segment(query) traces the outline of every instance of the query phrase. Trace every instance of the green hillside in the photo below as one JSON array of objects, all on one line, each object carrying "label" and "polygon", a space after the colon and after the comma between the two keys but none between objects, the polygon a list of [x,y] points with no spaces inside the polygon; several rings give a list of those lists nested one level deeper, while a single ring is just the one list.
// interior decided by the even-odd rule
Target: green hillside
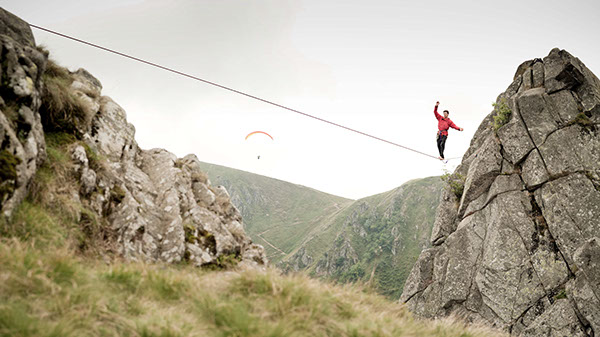
[{"label": "green hillside", "polygon": [[340,212],[328,222],[316,228],[299,248],[279,264],[284,270],[308,270],[312,275],[342,282],[353,282],[358,281],[369,282],[379,293],[396,300],[402,292],[404,282],[422,249],[428,246],[439,198],[443,183],[439,177],[429,177],[408,182],[391,191],[358,200]]},{"label": "green hillside", "polygon": [[242,214],[247,232],[252,239],[266,248],[270,261],[286,271],[307,271],[314,276],[343,282],[368,281],[378,292],[396,300],[401,293],[404,282],[422,249],[428,245],[443,182],[438,176],[410,181],[391,191],[354,201],[335,196],[295,184],[213,164],[202,163],[202,169],[207,173],[213,184],[225,186]]},{"label": "green hillside", "polygon": [[303,186],[243,171],[207,163],[201,163],[202,170],[207,173],[213,185],[224,185],[231,196],[232,201],[241,212],[244,222],[246,231],[253,241],[264,246],[270,261],[276,263],[299,247],[307,236],[317,227],[325,223],[354,201],[332,195]]}]

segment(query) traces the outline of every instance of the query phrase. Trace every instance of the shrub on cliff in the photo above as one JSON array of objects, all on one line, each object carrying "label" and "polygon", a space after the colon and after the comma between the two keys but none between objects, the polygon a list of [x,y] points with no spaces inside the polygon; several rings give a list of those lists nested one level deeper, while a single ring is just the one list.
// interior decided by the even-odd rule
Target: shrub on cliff
[{"label": "shrub on cliff", "polygon": [[510,119],[512,111],[504,98],[498,103],[494,103],[492,104],[494,108],[495,114],[493,117],[494,122],[493,125],[495,132],[501,127],[507,123]]}]

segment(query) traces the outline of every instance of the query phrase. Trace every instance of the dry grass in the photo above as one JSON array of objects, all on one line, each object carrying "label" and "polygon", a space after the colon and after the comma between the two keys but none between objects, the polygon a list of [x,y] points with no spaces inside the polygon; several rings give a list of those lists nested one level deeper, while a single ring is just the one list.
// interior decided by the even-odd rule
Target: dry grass
[{"label": "dry grass", "polygon": [[[70,153],[75,146],[84,144],[72,135],[65,133],[46,133],[47,158],[43,165],[39,168],[31,184],[29,194],[25,201],[17,208],[11,221],[0,226],[0,237],[14,237],[23,240],[34,238],[36,247],[68,245],[78,248],[82,252],[94,254],[108,253],[114,250],[114,233],[102,218],[90,209],[89,203],[86,199],[73,196],[80,190],[80,184],[77,178]],[[94,157],[89,148],[88,156],[91,167],[94,162],[98,168],[105,164],[102,160]]]},{"label": "dry grass", "polygon": [[455,320],[423,321],[413,318],[405,307],[353,285],[339,286],[320,282],[301,275],[282,276],[276,271],[207,271],[187,266],[135,263],[115,263],[108,265],[97,260],[77,258],[69,248],[55,248],[42,251],[29,243],[14,239],[2,239],[0,243],[0,263],[3,267],[0,273],[0,335],[37,336],[336,336],[500,336],[487,328],[467,327]]},{"label": "dry grass", "polygon": [[42,123],[46,132],[65,132],[76,135],[90,125],[94,112],[88,104],[77,94],[70,87],[73,79],[69,71],[65,68],[59,66],[51,60],[48,60],[43,79],[45,86],[42,97],[43,104],[40,109],[40,115],[42,118]]}]

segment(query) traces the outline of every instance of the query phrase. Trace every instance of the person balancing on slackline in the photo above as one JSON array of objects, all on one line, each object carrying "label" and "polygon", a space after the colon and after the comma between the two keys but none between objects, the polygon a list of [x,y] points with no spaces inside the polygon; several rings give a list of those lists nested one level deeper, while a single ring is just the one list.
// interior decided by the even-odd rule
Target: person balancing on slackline
[{"label": "person balancing on slackline", "polygon": [[445,143],[448,136],[448,131],[450,127],[451,127],[460,131],[463,131],[464,129],[457,126],[448,118],[449,113],[448,109],[443,111],[444,116],[442,117],[437,111],[439,104],[438,100],[435,105],[434,112],[435,117],[438,121],[437,144],[440,156],[439,159],[444,161],[444,155]]}]

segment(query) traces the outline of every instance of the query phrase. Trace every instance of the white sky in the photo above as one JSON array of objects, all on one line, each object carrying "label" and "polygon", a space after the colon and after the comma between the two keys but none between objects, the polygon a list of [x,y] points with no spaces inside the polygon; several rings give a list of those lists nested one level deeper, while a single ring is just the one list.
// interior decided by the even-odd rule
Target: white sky
[{"label": "white sky", "polygon": [[[491,102],[509,85],[518,65],[525,60],[546,56],[553,47],[565,49],[580,59],[594,72],[600,75],[600,19],[600,1],[502,1],[474,1],[234,0],[111,0],[97,1],[65,0],[43,1],[3,0],[0,6],[29,22],[99,44],[315,115],[436,156],[435,133],[438,125],[431,111],[436,100],[441,101],[441,108],[450,110],[450,118],[466,131],[450,131],[445,157],[461,157],[482,119],[492,110]],[[388,191],[411,179],[441,174],[459,163],[455,160],[445,166],[438,161],[219,89],[33,29],[38,44],[46,45],[54,59],[73,71],[82,66],[103,82],[103,94],[111,97],[126,110],[130,122],[136,126],[136,139],[142,148],[162,147],[180,156],[194,152],[200,160],[265,175],[354,199]],[[244,140],[249,131],[263,130],[275,137],[273,141],[260,134]]]}]

